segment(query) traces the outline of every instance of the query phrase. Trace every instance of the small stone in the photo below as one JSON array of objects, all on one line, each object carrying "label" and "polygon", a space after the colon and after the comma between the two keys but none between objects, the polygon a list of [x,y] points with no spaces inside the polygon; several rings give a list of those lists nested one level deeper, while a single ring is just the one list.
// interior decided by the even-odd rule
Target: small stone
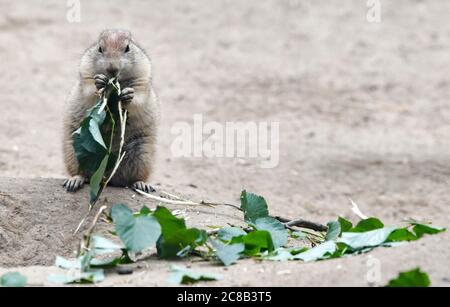
[{"label": "small stone", "polygon": [[116,269],[116,270],[119,275],[129,275],[133,274],[133,268],[131,267],[125,266],[121,266]]}]

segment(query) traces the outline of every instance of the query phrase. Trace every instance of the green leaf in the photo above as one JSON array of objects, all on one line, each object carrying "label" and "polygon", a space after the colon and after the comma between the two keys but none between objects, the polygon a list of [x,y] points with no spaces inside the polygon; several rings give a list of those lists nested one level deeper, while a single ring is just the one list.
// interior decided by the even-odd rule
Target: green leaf
[{"label": "green leaf", "polygon": [[162,235],[165,236],[169,236],[181,229],[186,229],[186,225],[184,219],[180,219],[174,216],[167,208],[159,206],[154,213],[154,216],[158,221],[161,226]]},{"label": "green leaf", "polygon": [[397,278],[392,280],[388,283],[387,287],[429,287],[431,284],[428,274],[425,273],[420,271],[420,268],[415,269],[407,272],[401,272]]},{"label": "green leaf", "polygon": [[206,241],[208,237],[206,232],[195,228],[187,229],[184,220],[177,218],[165,207],[158,207],[153,215],[158,221],[161,226],[162,233],[157,242],[157,252],[159,257],[165,259],[169,259],[177,257],[184,257],[192,250],[199,246],[203,245]]},{"label": "green leaf", "polygon": [[[240,239],[245,245],[245,254],[251,256],[257,255],[263,251],[273,252],[274,246],[271,235],[268,231],[253,231],[248,234]],[[233,240],[232,243],[236,243]]]},{"label": "green leaf", "polygon": [[291,252],[287,250],[284,248],[279,248],[268,255],[263,257],[264,260],[277,261],[282,262],[295,259]]},{"label": "green leaf", "polygon": [[341,233],[341,223],[338,221],[332,221],[327,224],[328,228],[328,230],[326,236],[326,241],[333,241],[337,240]]},{"label": "green leaf", "polygon": [[152,213],[152,212],[147,206],[143,206],[143,207],[140,211],[138,215],[146,216],[147,215],[151,215]]},{"label": "green leaf", "polygon": [[254,225],[257,230],[264,230],[269,232],[271,236],[273,244],[275,249],[285,246],[288,242],[289,233],[284,224],[274,218],[270,217],[262,217],[264,218],[259,218],[255,221]]},{"label": "green leaf", "polygon": [[218,238],[223,241],[227,242],[231,241],[234,237],[238,237],[243,236],[247,234],[245,231],[240,228],[234,227],[223,227],[225,228],[221,228],[218,232]]},{"label": "green leaf", "polygon": [[0,279],[0,284],[2,287],[17,288],[25,287],[27,283],[27,278],[19,273],[17,272],[13,272],[11,273],[7,273],[1,276]]},{"label": "green leaf", "polygon": [[76,259],[72,260],[68,260],[62,257],[57,257],[55,262],[55,266],[70,271],[66,274],[53,274],[48,277],[48,280],[52,283],[58,284],[91,283],[96,283],[102,281],[104,278],[104,274],[103,270],[88,270],[84,271],[87,266],[83,263],[87,261],[90,263],[95,260],[91,258],[89,254],[81,256]]},{"label": "green leaf", "polygon": [[268,206],[264,198],[260,196],[250,193],[248,193],[244,190],[241,195],[241,208],[244,213],[245,221],[250,222],[255,222],[258,218],[269,217]]},{"label": "green leaf", "polygon": [[369,218],[359,222],[356,227],[352,228],[349,232],[354,232],[358,233],[370,231],[378,229],[384,228],[384,225],[379,219],[375,218]]},{"label": "green leaf", "polygon": [[134,262],[130,259],[126,250],[122,250],[122,255],[118,257],[113,258],[101,259],[95,259],[95,258],[91,260],[90,265],[93,268],[97,268],[108,269],[116,267],[120,265],[130,264]]},{"label": "green leaf", "polygon": [[353,253],[356,251],[351,250],[346,244],[342,243],[336,243],[336,248],[335,252],[331,255],[330,255],[329,259],[333,259],[343,257],[344,255]]},{"label": "green leaf", "polygon": [[76,157],[79,163],[80,170],[92,174],[98,169],[105,156],[108,152],[105,143],[101,134],[101,127],[105,121],[106,115],[105,111],[99,113],[101,103],[97,103],[94,107],[88,110],[85,118],[82,122],[79,129],[73,133],[73,144]]},{"label": "green leaf", "polygon": [[414,234],[407,229],[409,228],[400,228],[398,229],[397,229],[391,233],[387,240],[387,242],[399,242],[410,241],[414,241],[418,239],[415,234]]},{"label": "green leaf", "polygon": [[343,243],[355,250],[370,247],[376,247],[386,242],[393,231],[397,229],[394,227],[387,227],[385,228],[377,229],[372,231],[357,233],[359,232],[352,232],[342,233],[342,235],[338,242]]},{"label": "green leaf", "polygon": [[161,234],[161,227],[156,218],[151,216],[134,216],[132,211],[126,205],[114,205],[111,210],[111,216],[115,224],[116,232],[128,250],[132,252],[141,252],[154,246]]},{"label": "green leaf", "polygon": [[446,230],[447,229],[438,227],[436,228],[429,225],[424,224],[414,223],[413,231],[419,240],[421,238],[426,234],[427,234],[431,235],[440,233],[446,231]]},{"label": "green leaf", "polygon": [[353,227],[352,223],[349,221],[339,216],[338,221],[340,224],[341,229],[341,233],[344,232],[349,232]]},{"label": "green leaf", "polygon": [[97,199],[99,195],[101,188],[102,182],[106,172],[108,164],[109,159],[109,155],[106,155],[102,161],[99,167],[95,172],[90,179],[90,200],[91,204],[94,203]]},{"label": "green leaf", "polygon": [[172,273],[168,281],[175,284],[191,284],[202,281],[214,281],[222,279],[222,276],[217,274],[203,273],[196,272],[185,267],[179,266],[172,266],[171,269]]},{"label": "green leaf", "polygon": [[170,259],[178,257],[182,257],[186,256],[189,252],[195,249],[196,247],[201,246],[205,243],[208,237],[207,233],[205,231],[194,228],[189,229],[181,229],[169,235],[161,235],[157,243],[157,253],[160,258],[165,259]]},{"label": "green leaf", "polygon": [[86,272],[73,274],[74,273],[60,274],[52,274],[48,276],[48,281],[55,284],[71,284],[78,283],[85,284],[96,283],[100,282],[104,280],[104,274],[103,270],[94,270]]},{"label": "green leaf", "polygon": [[293,259],[298,260],[302,260],[306,262],[316,261],[319,260],[323,259],[328,258],[335,253],[336,249],[336,243],[333,241],[328,241],[324,243],[304,252],[298,254],[293,257]]},{"label": "green leaf", "polygon": [[82,267],[81,262],[79,258],[74,260],[68,260],[62,257],[58,256],[57,255],[55,262],[55,266],[66,270],[81,270]]},{"label": "green leaf", "polygon": [[100,236],[92,236],[91,241],[91,247],[94,251],[94,255],[101,255],[113,253],[119,250],[122,250],[124,247],[113,242],[107,239]]},{"label": "green leaf", "polygon": [[228,266],[234,263],[238,260],[239,260],[243,253],[245,249],[245,243],[225,244],[217,240],[211,240],[213,246],[215,250],[215,254],[220,261],[226,266]]}]

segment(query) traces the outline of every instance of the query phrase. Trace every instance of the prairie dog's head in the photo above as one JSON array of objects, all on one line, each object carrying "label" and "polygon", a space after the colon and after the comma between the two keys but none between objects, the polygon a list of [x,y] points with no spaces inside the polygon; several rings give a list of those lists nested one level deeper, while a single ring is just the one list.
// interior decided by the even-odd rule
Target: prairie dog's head
[{"label": "prairie dog's head", "polygon": [[136,77],[144,77],[150,74],[150,63],[148,58],[143,51],[134,41],[130,32],[125,30],[117,30],[104,30],[100,35],[97,42],[87,52],[88,56],[82,59],[82,72],[87,73],[92,77],[97,74],[104,74],[109,78],[118,77],[121,79],[128,79]]}]

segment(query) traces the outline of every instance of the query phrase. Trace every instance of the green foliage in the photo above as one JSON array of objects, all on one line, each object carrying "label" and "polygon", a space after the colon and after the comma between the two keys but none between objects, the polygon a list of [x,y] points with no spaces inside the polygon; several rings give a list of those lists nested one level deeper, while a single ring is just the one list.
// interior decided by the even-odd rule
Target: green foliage
[{"label": "green foliage", "polygon": [[[145,207],[138,213],[134,214],[125,205],[119,205],[112,208],[118,212],[112,214],[113,220],[116,224],[116,231],[129,251],[129,247],[121,236],[122,231],[117,226],[117,220],[123,219],[129,221],[140,218],[153,218],[160,224],[160,231],[153,225],[152,231],[149,226],[142,226],[153,233],[152,240],[154,244],[155,237],[160,236],[156,243],[158,257],[168,259],[187,256],[193,252],[199,247],[208,246],[208,241],[212,247],[207,257],[211,256],[228,266],[245,257],[252,257],[274,261],[301,260],[307,262],[336,258],[352,254],[363,253],[380,246],[392,246],[391,243],[417,240],[420,235],[437,233],[443,231],[443,229],[417,223],[410,224],[406,227],[385,227],[379,219],[371,218],[360,221],[354,228],[352,223],[340,217],[335,221],[328,223],[328,230],[324,239],[320,240],[321,236],[317,235],[318,245],[310,249],[302,247],[298,248],[287,248],[289,233],[284,224],[273,218],[268,216],[268,208],[263,198],[244,191],[242,195],[242,207],[247,221],[251,228],[246,230],[236,227],[226,227],[219,229],[217,233],[208,236],[205,231],[194,228],[188,229],[184,220],[176,217],[166,207],[159,207],[153,212]],[[145,230],[132,232],[129,239],[138,239]],[[297,236],[309,238],[309,233],[301,233]]]},{"label": "green foliage", "polygon": [[207,241],[208,236],[205,231],[194,228],[188,229],[185,224],[184,220],[176,218],[169,210],[163,207],[158,207],[154,214],[155,217],[161,226],[162,233],[157,242],[157,253],[160,258],[167,259],[186,256],[189,252],[195,249],[196,247],[201,246]]},{"label": "green foliage", "polygon": [[276,261],[282,262],[290,260],[294,260],[294,256],[292,252],[284,248],[279,248],[272,253],[263,256],[264,261],[265,260]]},{"label": "green foliage", "polygon": [[246,232],[240,228],[234,227],[223,227],[225,228],[221,228],[218,232],[218,238],[221,240],[226,242],[230,242],[234,237],[238,237],[246,235]]},{"label": "green foliage", "polygon": [[308,262],[320,260],[329,257],[335,253],[336,249],[336,243],[332,241],[328,241],[324,243],[311,249],[298,254],[293,257],[294,260],[304,260],[302,261]]},{"label": "green foliage", "polygon": [[90,176],[90,201],[91,205],[97,201],[101,193],[108,174],[111,173],[118,158],[118,153],[112,152],[114,135],[117,134],[116,127],[116,122],[119,117],[119,113],[118,104],[120,92],[120,86],[116,80],[112,78],[105,88],[102,97],[94,107],[88,110],[86,115],[79,128],[73,134],[73,145],[75,153],[79,166],[79,171]]},{"label": "green foliage", "polygon": [[107,154],[108,150],[101,132],[101,128],[106,118],[106,112],[100,110],[102,104],[99,102],[92,108],[88,110],[85,118],[82,122],[79,129],[73,133],[73,143],[76,157],[78,161],[80,170],[86,172],[93,172],[98,169],[105,155]]},{"label": "green foliage", "polygon": [[25,287],[27,283],[27,278],[19,273],[17,272],[13,272],[11,273],[7,273],[1,276],[0,279],[0,286],[5,287],[14,288],[18,288]]},{"label": "green foliage", "polygon": [[422,238],[423,236],[427,234],[431,235],[440,233],[446,231],[446,230],[447,229],[438,227],[436,228],[429,225],[422,224],[415,222],[412,223],[413,227],[413,231],[418,239]]},{"label": "green foliage", "polygon": [[214,248],[216,257],[226,266],[228,266],[234,263],[239,260],[242,256],[244,251],[245,251],[245,244],[243,243],[225,244],[217,240],[211,240],[211,241]]},{"label": "green foliage", "polygon": [[186,256],[197,247],[202,246],[206,242],[208,237],[206,232],[195,228],[189,229],[183,229],[176,232],[169,236],[161,236],[157,243],[157,252],[159,257],[165,259],[170,259],[178,257],[184,257]]},{"label": "green foliage", "polygon": [[276,249],[286,245],[288,241],[289,234],[285,226],[279,221],[274,218],[270,217],[264,217],[262,218],[258,218],[253,225],[257,230],[264,230],[270,233],[274,248]]},{"label": "green foliage", "polygon": [[[328,223],[328,231],[324,233],[301,231],[292,232],[291,238],[301,238],[313,242],[313,248],[298,246],[289,247],[289,232],[284,224],[269,216],[267,204],[262,197],[243,191],[241,197],[244,218],[249,227],[224,227],[210,233],[200,229],[187,227],[184,219],[177,217],[165,207],[159,206],[153,211],[145,207],[135,214],[126,205],[120,204],[112,207],[110,216],[115,226],[115,234],[120,238],[123,246],[101,237],[95,236],[91,238],[89,251],[75,260],[70,261],[58,256],[57,266],[69,270],[70,274],[50,277],[52,281],[61,283],[88,282],[99,282],[104,278],[103,271],[98,268],[110,268],[118,265],[132,262],[127,253],[138,253],[156,247],[159,258],[170,259],[185,257],[194,254],[208,260],[216,259],[226,266],[232,265],[240,259],[249,257],[262,260],[281,261],[292,261],[297,260],[308,262],[337,258],[354,254],[364,253],[381,246],[393,246],[401,242],[417,240],[427,234],[436,234],[446,230],[417,222],[412,222],[402,227],[386,227],[379,219],[373,218],[362,220],[354,228],[352,223],[340,217],[335,221]],[[174,267],[171,278],[172,282],[183,284],[206,280],[218,280],[209,275],[196,273],[181,267]],[[98,257],[118,252],[122,252],[120,257],[105,258]]]},{"label": "green foliage", "polygon": [[419,268],[406,272],[404,272],[400,273],[398,277],[392,280],[388,283],[387,287],[429,287],[431,284],[428,274],[421,272],[420,268]]},{"label": "green foliage", "polygon": [[341,238],[337,241],[345,244],[351,248],[351,249],[356,250],[369,247],[376,247],[386,242],[392,232],[397,229],[394,227],[387,227],[379,229],[373,230],[365,232],[352,232],[342,233]]},{"label": "green foliage", "polygon": [[340,223],[341,232],[349,232],[353,227],[352,223],[349,221],[341,217],[339,217],[338,219],[339,225]]},{"label": "green foliage", "polygon": [[244,217],[246,222],[250,222],[254,223],[259,218],[263,218],[269,216],[268,206],[264,198],[260,196],[250,193],[248,193],[244,190],[241,194],[241,208],[244,213]]},{"label": "green foliage", "polygon": [[351,229],[347,231],[349,232],[366,232],[379,229],[384,228],[384,225],[379,219],[375,218],[369,218],[359,222],[356,227],[355,227]]},{"label": "green foliage", "polygon": [[[436,228],[415,222],[410,224],[406,227],[385,227],[381,221],[375,218],[371,218],[360,221],[356,227],[352,227],[352,223],[342,218],[338,218],[338,222],[332,222],[328,223],[328,229],[325,240],[316,247],[298,252],[291,249],[279,248],[263,257],[263,259],[275,261],[301,260],[306,262],[336,258],[342,257],[346,255],[364,253],[381,246],[394,246],[400,242],[418,240],[422,234],[436,234],[446,230],[442,228]],[[346,232],[341,232],[343,228]]]},{"label": "green foliage", "polygon": [[162,235],[167,237],[172,235],[178,231],[181,230],[186,229],[186,226],[185,221],[174,216],[167,208],[163,207],[158,207],[154,213],[154,216],[158,221],[161,226]]},{"label": "green foliage", "polygon": [[240,238],[235,238],[233,243],[244,243],[245,247],[244,253],[249,256],[255,256],[259,254],[264,251],[272,252],[274,249],[274,244],[270,232],[266,231],[261,231],[253,231],[244,236]]},{"label": "green foliage", "polygon": [[396,242],[413,241],[417,240],[417,238],[415,234],[413,233],[406,227],[407,228],[400,228],[393,231],[389,236],[387,241],[390,242]]},{"label": "green foliage", "polygon": [[205,273],[199,273],[181,266],[172,266],[171,269],[172,273],[168,281],[175,284],[182,284],[184,285],[191,284],[203,281],[213,281],[222,279],[221,275]]},{"label": "green foliage", "polygon": [[120,204],[112,207],[111,212],[111,216],[115,225],[116,232],[127,249],[129,251],[134,253],[141,252],[154,246],[161,234],[161,227],[156,218],[149,215],[142,215],[134,216],[132,211],[125,205]]},{"label": "green foliage", "polygon": [[103,270],[91,270],[93,271],[81,272],[74,274],[68,273],[64,275],[60,274],[52,274],[48,276],[48,281],[55,284],[73,284],[77,283],[84,284],[98,283],[104,280],[105,276]]},{"label": "green foliage", "polygon": [[81,256],[74,260],[68,260],[62,257],[57,257],[55,262],[55,266],[68,271],[66,274],[52,274],[48,277],[48,281],[52,283],[59,284],[67,284],[82,283],[80,284],[96,283],[100,282],[104,280],[104,273],[102,269],[94,270],[90,270],[90,263],[92,259],[90,254],[88,255]]},{"label": "green foliage", "polygon": [[338,239],[338,238],[341,234],[341,225],[339,221],[332,221],[327,224],[328,228],[328,230],[326,236],[326,241],[334,241]]}]

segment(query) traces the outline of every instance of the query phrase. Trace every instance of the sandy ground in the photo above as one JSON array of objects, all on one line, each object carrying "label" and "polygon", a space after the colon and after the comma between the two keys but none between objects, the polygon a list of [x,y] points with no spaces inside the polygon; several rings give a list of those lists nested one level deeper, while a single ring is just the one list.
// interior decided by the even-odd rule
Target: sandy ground
[{"label": "sandy ground", "polygon": [[[143,47],[148,50],[154,62],[156,87],[164,107],[157,171],[152,184],[195,197],[237,202],[241,188],[266,196],[273,213],[293,217],[300,216],[325,223],[339,215],[355,219],[350,210],[349,198],[354,199],[366,214],[380,217],[388,223],[395,223],[407,217],[429,220],[439,225],[449,226],[450,141],[449,116],[450,83],[447,78],[450,65],[450,23],[446,22],[450,11],[450,4],[440,1],[382,0],[382,23],[367,23],[365,1],[190,1],[82,1],[81,23],[68,23],[64,1],[0,1],[0,81],[3,86],[0,117],[0,219],[0,267],[33,266],[24,269],[36,284],[43,284],[47,272],[55,254],[70,255],[77,239],[69,236],[85,209],[86,189],[78,195],[65,195],[59,184],[65,175],[61,150],[61,118],[65,97],[76,78],[77,64],[82,53],[95,39],[101,29],[115,27],[129,28]],[[280,164],[275,169],[261,169],[259,159],[174,158],[170,147],[175,137],[170,130],[178,121],[192,122],[194,114],[202,114],[205,121],[232,122],[239,121],[280,122]],[[244,262],[223,272],[224,280],[213,285],[367,285],[367,256],[310,264],[284,264]],[[401,271],[419,266],[429,272],[434,285],[450,285],[449,236],[445,234],[396,249],[380,250],[373,253],[382,263],[382,282]],[[112,276],[103,284],[165,285],[168,263],[149,260],[149,267],[128,278]],[[145,200],[132,198],[131,191],[111,191],[110,201],[123,200],[137,207]],[[233,216],[220,216],[218,222],[225,222]],[[205,220],[192,218],[194,225]],[[221,271],[220,266],[207,269]]]}]

